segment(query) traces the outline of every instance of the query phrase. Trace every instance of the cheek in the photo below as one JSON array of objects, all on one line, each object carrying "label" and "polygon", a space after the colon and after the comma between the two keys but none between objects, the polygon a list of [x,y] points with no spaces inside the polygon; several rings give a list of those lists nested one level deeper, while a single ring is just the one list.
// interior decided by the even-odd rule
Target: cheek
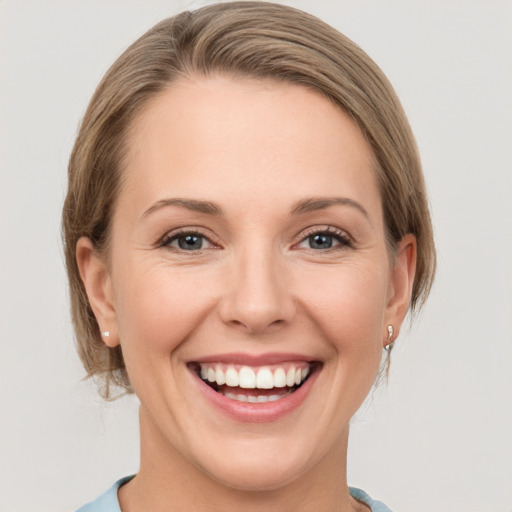
[{"label": "cheek", "polygon": [[342,267],[333,267],[309,277],[305,272],[295,278],[300,285],[300,295],[305,308],[318,325],[329,342],[338,350],[362,355],[369,351],[373,353],[377,350],[380,356],[380,343],[382,336],[382,326],[384,321],[388,282],[388,277],[385,269],[378,265],[354,266],[347,265]]},{"label": "cheek", "polygon": [[124,351],[128,350],[137,351],[141,357],[160,356],[168,358],[169,352],[176,348],[199,325],[208,313],[212,300],[208,290],[204,286],[204,280],[194,273],[158,265],[153,267],[139,265],[136,271],[124,273],[131,278],[120,283],[116,295],[120,299],[116,304],[120,336]]}]

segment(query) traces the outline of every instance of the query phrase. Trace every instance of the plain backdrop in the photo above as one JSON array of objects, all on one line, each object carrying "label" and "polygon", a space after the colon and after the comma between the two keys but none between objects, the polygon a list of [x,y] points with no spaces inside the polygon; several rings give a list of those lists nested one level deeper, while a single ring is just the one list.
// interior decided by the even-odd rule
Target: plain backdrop
[{"label": "plain backdrop", "polygon": [[[423,315],[398,339],[388,385],[382,385],[353,421],[349,458],[349,484],[361,487],[397,512],[512,512],[512,92],[511,1],[501,0],[355,0],[325,1],[305,0],[284,2],[320,16],[361,45],[385,71],[398,91],[418,140],[431,199],[439,253],[439,269],[435,287]],[[93,383],[81,380],[84,374],[76,355],[69,315],[60,234],[60,212],[65,189],[67,161],[80,119],[98,80],[123,49],[157,21],[187,7],[198,7],[210,2],[102,0],[70,0],[54,1],[0,0],[0,246],[0,435],[0,512],[69,512],[100,493],[120,477],[138,470],[137,399],[130,397],[106,405],[97,395]]]}]

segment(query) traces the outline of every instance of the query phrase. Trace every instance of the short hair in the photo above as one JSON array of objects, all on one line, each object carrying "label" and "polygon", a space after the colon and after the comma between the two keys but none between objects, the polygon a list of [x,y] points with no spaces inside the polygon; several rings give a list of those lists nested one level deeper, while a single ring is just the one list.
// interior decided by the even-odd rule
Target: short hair
[{"label": "short hair", "polygon": [[79,353],[88,375],[103,378],[103,395],[108,398],[112,384],[131,391],[120,345],[109,349],[102,340],[99,327],[90,305],[80,276],[75,254],[78,239],[83,236],[89,237],[96,251],[107,254],[112,217],[120,187],[123,159],[126,154],[126,134],[129,126],[149,100],[181,78],[199,75],[221,74],[236,78],[264,79],[301,85],[318,92],[338,106],[355,121],[371,146],[376,161],[375,170],[382,200],[384,220],[388,244],[392,249],[407,234],[412,233],[417,239],[417,264],[410,305],[413,312],[421,306],[429,293],[435,272],[436,258],[429,208],[419,155],[413,134],[397,96],[385,75],[366,53],[349,39],[316,17],[291,7],[265,2],[242,1],[207,6],[191,12],[187,11],[158,23],[127,48],[106,73],[97,88],[84,115],[70,159],[68,170],[68,190],[63,210],[63,236],[70,289],[71,309]]}]

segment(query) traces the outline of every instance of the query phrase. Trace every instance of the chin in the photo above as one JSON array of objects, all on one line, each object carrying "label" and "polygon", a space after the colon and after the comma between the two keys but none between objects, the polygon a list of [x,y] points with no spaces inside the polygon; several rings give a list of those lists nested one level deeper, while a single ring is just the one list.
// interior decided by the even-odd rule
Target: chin
[{"label": "chin", "polygon": [[326,444],[311,436],[307,436],[305,432],[293,432],[293,427],[286,426],[285,431],[271,434],[260,431],[259,434],[226,433],[226,442],[210,443],[197,446],[188,455],[194,464],[211,479],[228,488],[252,492],[275,491],[300,480],[314,468],[320,469],[331,453],[343,461],[337,448],[339,439],[331,439],[327,433],[323,437],[323,441],[329,440]]},{"label": "chin", "polygon": [[250,459],[246,457],[238,457],[238,460],[232,461],[228,464],[209,465],[201,469],[208,473],[210,477],[226,487],[242,491],[257,492],[274,491],[284,487],[296,480],[307,471],[303,460],[298,461],[282,460],[286,457],[275,457],[275,451],[272,456],[265,458],[260,457],[258,460]]}]

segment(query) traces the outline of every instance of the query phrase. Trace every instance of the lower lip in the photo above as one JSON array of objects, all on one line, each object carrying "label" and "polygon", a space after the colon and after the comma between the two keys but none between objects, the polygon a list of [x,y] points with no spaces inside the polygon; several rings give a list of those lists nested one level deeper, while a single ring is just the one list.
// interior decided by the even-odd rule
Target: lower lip
[{"label": "lower lip", "polygon": [[212,405],[226,415],[237,421],[249,423],[264,423],[278,421],[299,408],[308,395],[319,373],[318,369],[296,390],[280,399],[271,402],[255,403],[241,402],[228,398],[214,390],[193,372],[194,377],[198,384],[200,390]]}]

